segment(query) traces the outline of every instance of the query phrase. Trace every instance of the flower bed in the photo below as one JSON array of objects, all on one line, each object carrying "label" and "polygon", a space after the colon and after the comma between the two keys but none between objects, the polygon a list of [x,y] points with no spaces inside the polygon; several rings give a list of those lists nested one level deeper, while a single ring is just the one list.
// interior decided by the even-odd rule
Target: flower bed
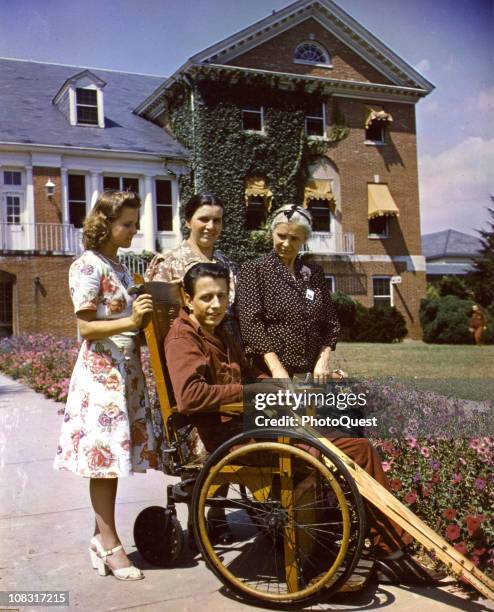
[{"label": "flower bed", "polygon": [[[485,437],[447,440],[417,438],[412,435],[405,438],[374,441],[383,456],[383,466],[394,494],[435,530],[471,559],[478,567],[494,576],[494,517],[492,510],[494,503],[494,439]],[[51,336],[34,334],[0,340],[0,370],[13,378],[21,380],[34,389],[57,401],[65,401],[72,369],[78,353],[78,343],[74,340],[61,340]],[[395,408],[411,404],[424,413],[433,402],[435,414],[439,420],[444,417],[447,403],[439,401],[437,397],[394,384],[387,402]],[[151,399],[155,398],[154,383],[147,352],[143,351],[143,364]],[[381,398],[385,393],[385,388],[381,387]]]}]

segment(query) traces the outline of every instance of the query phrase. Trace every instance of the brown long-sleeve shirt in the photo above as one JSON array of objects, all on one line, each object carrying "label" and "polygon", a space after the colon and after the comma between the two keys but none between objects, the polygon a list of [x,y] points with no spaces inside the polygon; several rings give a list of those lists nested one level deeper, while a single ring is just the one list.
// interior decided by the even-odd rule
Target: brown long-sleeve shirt
[{"label": "brown long-sleeve shirt", "polygon": [[214,450],[222,441],[232,436],[231,428],[225,427],[225,423],[220,414],[212,412],[204,413],[204,411],[217,408],[222,404],[242,401],[243,389],[242,381],[247,378],[256,378],[261,372],[250,368],[244,356],[234,343],[228,333],[219,327],[213,335],[204,330],[192,320],[183,308],[178,317],[173,323],[165,340],[165,350],[167,365],[177,405],[178,410],[189,415],[191,421],[198,429],[201,437],[208,451]]}]

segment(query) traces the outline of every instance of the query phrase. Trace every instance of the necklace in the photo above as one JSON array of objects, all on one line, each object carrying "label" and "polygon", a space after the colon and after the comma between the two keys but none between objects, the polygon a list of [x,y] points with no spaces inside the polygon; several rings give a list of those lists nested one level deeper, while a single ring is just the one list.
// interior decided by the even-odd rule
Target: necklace
[{"label": "necklace", "polygon": [[105,255],[100,252],[98,252],[98,255],[105,260],[110,263],[121,268],[122,266],[121,262],[120,261],[116,261],[113,259]]}]

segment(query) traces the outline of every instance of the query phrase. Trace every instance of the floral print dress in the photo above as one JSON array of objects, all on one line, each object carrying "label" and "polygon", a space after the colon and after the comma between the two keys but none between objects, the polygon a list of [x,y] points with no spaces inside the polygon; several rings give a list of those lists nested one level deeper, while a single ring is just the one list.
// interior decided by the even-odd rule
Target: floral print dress
[{"label": "floral print dress", "polygon": [[[69,470],[85,477],[98,478],[122,477],[151,468],[159,469],[158,438],[155,433],[142,370],[137,332],[125,332],[108,338],[92,341],[84,340],[71,378],[60,439],[54,464],[55,469]],[[131,315],[133,298],[126,291],[132,283],[132,278],[126,267],[119,273],[103,258],[91,251],[86,251],[71,266],[69,274],[70,290],[75,312],[86,310],[95,310],[97,320],[122,318]]]}]

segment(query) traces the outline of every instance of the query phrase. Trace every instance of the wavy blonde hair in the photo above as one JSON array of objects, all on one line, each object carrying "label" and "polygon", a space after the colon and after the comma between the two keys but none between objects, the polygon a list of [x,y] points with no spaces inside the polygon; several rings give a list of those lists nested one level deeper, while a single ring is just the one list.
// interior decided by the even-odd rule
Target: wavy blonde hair
[{"label": "wavy blonde hair", "polygon": [[141,201],[139,197],[136,193],[129,191],[105,190],[99,197],[92,209],[85,219],[83,229],[83,242],[85,249],[97,250],[110,238],[110,226],[120,215],[124,207],[135,209],[141,208]]}]

